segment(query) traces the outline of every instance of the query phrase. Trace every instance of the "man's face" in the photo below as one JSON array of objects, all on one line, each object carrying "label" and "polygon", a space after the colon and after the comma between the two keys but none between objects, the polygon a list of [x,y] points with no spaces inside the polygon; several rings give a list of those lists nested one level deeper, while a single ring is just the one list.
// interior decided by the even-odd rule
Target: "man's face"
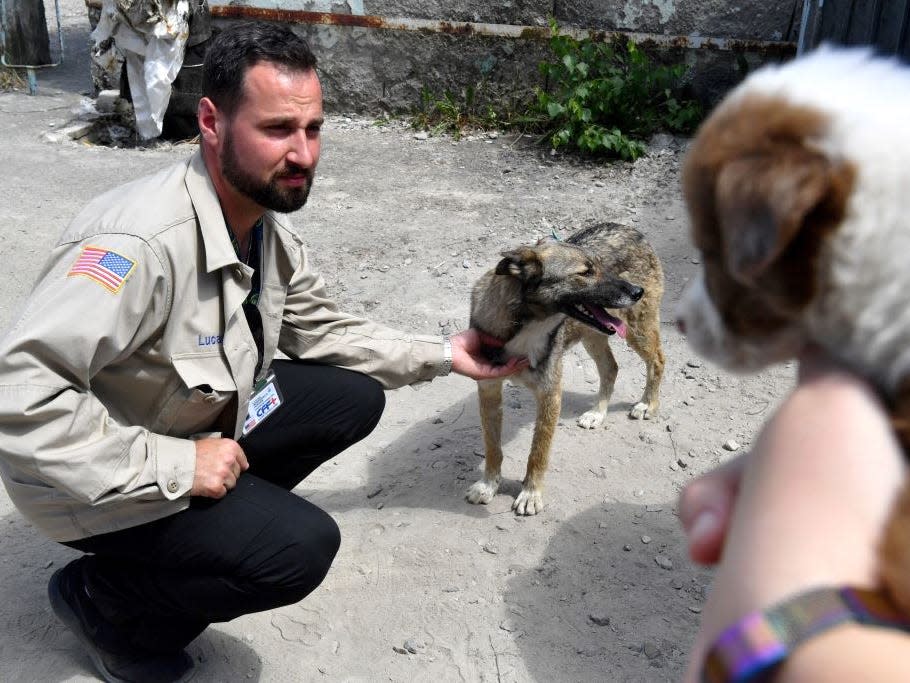
[{"label": "man's face", "polygon": [[228,122],[222,138],[221,155],[221,173],[238,192],[265,208],[284,213],[296,211],[305,204],[313,179],[320,152],[320,130],[323,123],[322,96],[320,83],[314,71],[291,72],[269,63],[259,63],[246,73],[243,101]]}]

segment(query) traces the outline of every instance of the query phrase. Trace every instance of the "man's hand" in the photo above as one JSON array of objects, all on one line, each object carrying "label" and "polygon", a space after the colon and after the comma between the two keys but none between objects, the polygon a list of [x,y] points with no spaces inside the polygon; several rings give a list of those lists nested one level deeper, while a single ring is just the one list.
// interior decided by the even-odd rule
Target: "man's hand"
[{"label": "man's hand", "polygon": [[249,468],[246,456],[239,444],[235,440],[224,438],[205,438],[195,441],[196,451],[196,463],[191,495],[208,497],[217,499],[225,496],[230,489],[234,488],[241,473]]},{"label": "man's hand", "polygon": [[483,353],[484,347],[498,348],[504,346],[502,341],[470,328],[455,335],[450,338],[452,349],[452,370],[457,373],[477,380],[502,378],[520,371],[528,367],[528,359],[521,357],[511,357],[504,365],[495,365]]}]

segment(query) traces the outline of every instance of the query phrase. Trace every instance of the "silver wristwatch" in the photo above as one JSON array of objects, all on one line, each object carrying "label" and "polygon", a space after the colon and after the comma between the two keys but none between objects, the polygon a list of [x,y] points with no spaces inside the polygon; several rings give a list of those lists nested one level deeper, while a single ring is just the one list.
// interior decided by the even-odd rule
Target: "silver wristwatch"
[{"label": "silver wristwatch", "polygon": [[453,358],[451,341],[449,335],[445,334],[443,337],[443,359],[442,368],[439,376],[447,375],[451,372],[453,363]]}]

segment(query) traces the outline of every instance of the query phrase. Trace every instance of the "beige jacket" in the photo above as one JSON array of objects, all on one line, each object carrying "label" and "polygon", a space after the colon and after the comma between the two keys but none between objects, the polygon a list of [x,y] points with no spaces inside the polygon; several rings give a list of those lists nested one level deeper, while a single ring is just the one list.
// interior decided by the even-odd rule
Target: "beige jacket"
[{"label": "beige jacket", "polygon": [[[92,201],[74,220],[54,249],[22,311],[0,343],[0,475],[13,502],[30,521],[55,540],[66,541],[121,529],[170,515],[188,506],[195,465],[194,435],[211,427],[221,414],[236,415],[232,436],[238,439],[253,384],[257,350],[241,307],[251,285],[251,269],[238,261],[200,152],[188,161],[119,188]],[[279,349],[292,358],[310,359],[365,372],[389,389],[432,378],[442,370],[442,338],[411,336],[340,312],[327,297],[322,279],[310,270],[303,243],[283,216],[266,214],[260,306],[264,330],[264,370]]]}]

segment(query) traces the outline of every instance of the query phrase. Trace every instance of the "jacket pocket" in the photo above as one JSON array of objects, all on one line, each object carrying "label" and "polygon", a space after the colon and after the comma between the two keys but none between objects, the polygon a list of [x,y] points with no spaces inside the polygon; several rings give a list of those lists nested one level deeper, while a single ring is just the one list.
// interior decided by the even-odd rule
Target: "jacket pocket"
[{"label": "jacket pocket", "polygon": [[176,389],[166,401],[161,411],[157,431],[173,436],[186,437],[196,433],[209,430],[236,394],[236,385],[226,359],[220,354],[203,355],[193,354],[180,354],[170,358],[180,380]]}]

